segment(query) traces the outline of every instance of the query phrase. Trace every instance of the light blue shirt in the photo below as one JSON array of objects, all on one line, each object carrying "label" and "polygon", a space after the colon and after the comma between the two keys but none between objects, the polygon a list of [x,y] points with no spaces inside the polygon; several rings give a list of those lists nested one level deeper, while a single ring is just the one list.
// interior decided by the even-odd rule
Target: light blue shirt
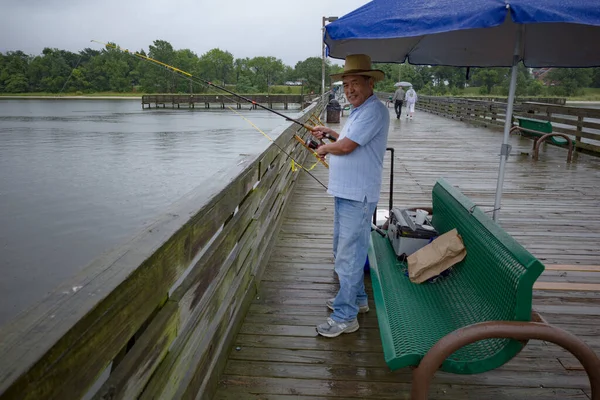
[{"label": "light blue shirt", "polygon": [[363,202],[366,196],[368,202],[375,202],[379,201],[382,180],[383,160],[386,149],[390,120],[388,108],[373,94],[362,104],[352,110],[340,134],[339,139],[346,137],[360,145],[354,151],[345,155],[329,155],[329,184],[328,193],[336,197]]}]

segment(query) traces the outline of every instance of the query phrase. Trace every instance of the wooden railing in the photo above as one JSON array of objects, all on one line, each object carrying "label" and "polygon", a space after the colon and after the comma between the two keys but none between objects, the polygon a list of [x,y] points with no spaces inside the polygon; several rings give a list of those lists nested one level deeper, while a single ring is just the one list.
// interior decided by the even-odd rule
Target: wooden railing
[{"label": "wooden railing", "polygon": [[[576,150],[600,156],[600,109],[574,107],[530,102],[515,104],[514,115],[550,121],[554,132],[565,133],[576,141],[575,146]],[[484,126],[489,128],[502,129],[504,125],[506,109],[506,103],[495,102],[449,97],[420,96],[415,108],[443,116]],[[513,118],[513,124],[517,121]]]},{"label": "wooden railing", "polygon": [[[562,105],[566,105],[566,98],[562,97],[516,97],[516,103],[532,102],[536,102],[549,104]],[[505,103],[508,101],[508,97],[490,96],[478,96],[474,97],[463,97],[470,100],[488,101]]]},{"label": "wooden railing", "polygon": [[[99,399],[210,398],[232,342],[253,296],[267,260],[298,174],[290,169],[290,161],[274,144],[260,156],[214,175],[211,181],[184,198],[169,212],[128,243],[95,261],[81,275],[51,294],[40,304],[0,331],[0,399],[78,399],[84,396]],[[290,125],[275,141],[301,163],[309,153],[292,137],[298,130],[298,125]],[[315,102],[298,119],[304,122],[312,115],[320,113],[324,105]],[[302,127],[301,135],[309,135]]]},{"label": "wooden railing", "polygon": [[518,109],[516,115],[548,121],[552,122],[552,131],[566,134],[575,139],[575,150],[585,150],[590,153],[600,155],[600,109],[573,107],[552,105],[532,102],[530,103],[525,103]]},{"label": "wooden railing", "polygon": [[[148,108],[168,105],[174,107],[178,107],[182,104],[192,108],[198,105],[208,108],[212,104],[216,104],[223,108],[227,105],[235,105],[238,109],[245,105],[253,106],[248,102],[235,97],[234,95],[225,94],[166,94],[142,95],[142,107],[148,106]],[[253,95],[249,94],[243,96],[260,104],[267,105],[272,108],[274,104],[283,104],[286,110],[290,104],[297,104],[302,107],[308,102],[310,98],[316,96],[304,95],[292,95],[282,94],[260,95]]]}]

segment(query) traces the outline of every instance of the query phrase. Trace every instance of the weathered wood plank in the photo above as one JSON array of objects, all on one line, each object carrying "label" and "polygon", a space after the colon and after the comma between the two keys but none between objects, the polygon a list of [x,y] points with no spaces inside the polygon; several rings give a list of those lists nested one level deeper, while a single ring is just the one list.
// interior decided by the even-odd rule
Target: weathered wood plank
[{"label": "weathered wood plank", "polygon": [[109,398],[116,400],[137,398],[144,388],[157,366],[167,353],[170,345],[177,335],[178,325],[178,304],[169,301],[160,311],[158,316],[153,320],[151,324],[124,359],[112,373],[109,378],[96,393],[92,399],[97,400],[103,400]]},{"label": "weathered wood plank", "polygon": [[552,282],[537,281],[534,285],[534,289],[539,290],[545,290],[568,291],[600,291],[600,284],[598,284],[588,283],[590,284],[582,283]]},{"label": "weathered wood plank", "polygon": [[[319,380],[284,378],[234,376],[225,375],[222,384],[228,388],[228,392],[236,392],[241,396],[248,392],[258,394],[281,395],[320,396],[339,398],[410,399],[410,383],[343,381],[325,379]],[[477,399],[484,398],[498,399],[523,398],[539,400],[558,399],[588,399],[581,389],[569,389],[514,387],[506,386],[501,387],[441,384],[433,384],[430,391],[430,399],[442,399],[455,400],[469,398]]]},{"label": "weathered wood plank", "polygon": [[[412,369],[406,368],[391,373],[388,368],[366,367],[351,365],[324,365],[289,363],[283,361],[279,363],[251,362],[235,360],[231,360],[228,364],[225,371],[226,375],[282,378],[293,377],[297,379],[306,379],[317,380],[327,376],[330,380],[373,382],[394,382],[412,383]],[[536,367],[544,361],[540,359],[537,363],[533,362],[528,369],[525,364],[519,371],[519,380],[515,379],[515,370],[510,370],[510,365],[499,369],[493,374],[460,375],[440,372],[436,374],[433,384],[443,384],[509,387],[554,388],[572,387],[586,390],[590,386],[587,376],[582,373],[566,373],[562,363],[554,362],[555,370],[545,370],[541,373]],[[582,371],[574,365],[568,364],[572,371]]]},{"label": "weathered wood plank", "polygon": [[546,264],[545,267],[546,270],[563,271],[585,271],[600,272],[600,266],[594,265],[582,265],[560,264]]}]

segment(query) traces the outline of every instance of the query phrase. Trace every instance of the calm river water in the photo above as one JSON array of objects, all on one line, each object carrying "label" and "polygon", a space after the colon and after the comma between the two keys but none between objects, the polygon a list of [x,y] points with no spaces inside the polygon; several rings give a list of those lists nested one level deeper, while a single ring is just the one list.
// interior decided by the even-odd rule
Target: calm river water
[{"label": "calm river water", "polygon": [[[141,109],[140,100],[58,100],[0,100],[0,326],[24,310],[38,302],[50,291],[75,274],[100,255],[128,240],[185,194],[209,179],[214,172],[235,165],[243,158],[258,154],[271,143],[243,119],[227,110]],[[280,117],[268,112],[246,110],[241,113],[266,132],[286,122]],[[288,110],[292,116],[298,110]]]}]

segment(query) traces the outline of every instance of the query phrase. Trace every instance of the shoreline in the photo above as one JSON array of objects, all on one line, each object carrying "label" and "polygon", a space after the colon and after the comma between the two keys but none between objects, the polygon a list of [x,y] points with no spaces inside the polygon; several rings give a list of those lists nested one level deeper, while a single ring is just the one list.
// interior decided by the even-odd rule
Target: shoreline
[{"label": "shoreline", "polygon": [[[64,96],[42,95],[33,95],[29,96],[19,95],[0,95],[0,100],[7,99],[12,100],[16,99],[21,100],[27,99],[36,100],[138,100],[138,101],[142,99],[142,95],[136,96],[124,96],[102,95],[95,96],[85,95],[68,95]],[[600,105],[600,101],[596,100],[566,100],[565,105],[574,104],[595,104]]]},{"label": "shoreline", "polygon": [[5,99],[18,99],[47,100],[96,100],[141,100],[143,96],[49,96],[21,96],[17,95],[15,96],[0,96],[0,100]]}]

